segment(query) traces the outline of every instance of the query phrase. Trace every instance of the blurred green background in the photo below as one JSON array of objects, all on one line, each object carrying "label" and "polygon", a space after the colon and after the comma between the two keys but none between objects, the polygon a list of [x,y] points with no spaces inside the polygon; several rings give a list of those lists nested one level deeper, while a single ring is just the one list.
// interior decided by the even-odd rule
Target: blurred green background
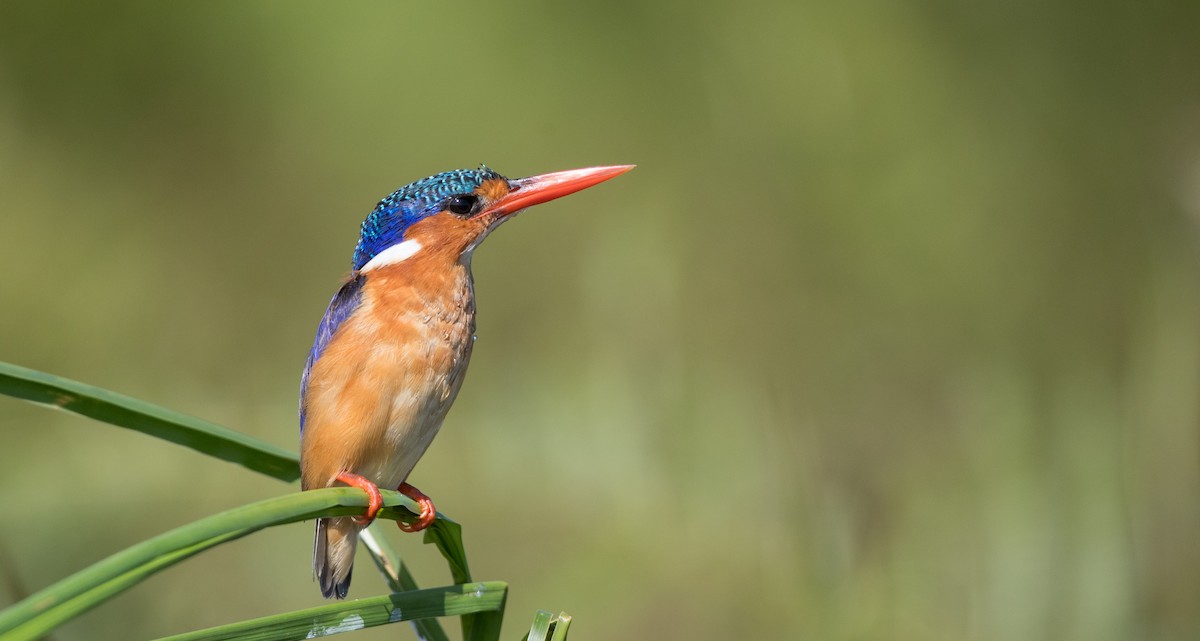
[{"label": "blurred green background", "polygon": [[[571,612],[573,639],[1194,639],[1200,636],[1200,48],[1197,3],[783,2],[241,3],[3,3],[0,15],[0,358],[149,399],[295,449],[297,381],[319,317],[349,265],[359,222],[380,197],[414,178],[482,162],[512,177],[595,164],[638,163],[639,169],[601,187],[530,212],[491,237],[475,257],[480,335],[467,383],[438,440],[410,478],[464,525],[476,577],[511,582],[506,638],[519,639],[537,607]],[[225,508],[290,491],[288,487],[162,441],[0,398],[0,542],[9,553],[0,605],[145,537]],[[311,527],[297,525],[254,535],[172,569],[55,633],[58,640],[146,638],[320,603],[310,572]],[[390,529],[424,586],[449,582],[436,551]],[[362,554],[352,597],[385,590]],[[393,625],[360,638],[412,637]]]}]

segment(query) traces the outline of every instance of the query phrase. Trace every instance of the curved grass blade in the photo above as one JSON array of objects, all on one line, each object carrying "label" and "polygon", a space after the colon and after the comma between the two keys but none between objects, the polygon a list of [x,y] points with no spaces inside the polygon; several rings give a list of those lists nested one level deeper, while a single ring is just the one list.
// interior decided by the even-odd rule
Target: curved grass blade
[{"label": "curved grass blade", "polygon": [[434,544],[448,563],[454,583],[467,583],[472,581],[463,542],[461,525],[439,514],[436,522],[424,531],[423,544]]},{"label": "curved grass blade", "polygon": [[534,621],[529,632],[525,637],[525,641],[566,641],[568,631],[572,618],[563,611],[556,615],[544,610],[538,610],[535,614]]},{"label": "curved grass blade", "polygon": [[[376,524],[360,532],[360,541],[368,550],[373,560],[392,592],[404,592],[417,590],[418,587],[407,566],[392,547],[388,543],[386,539],[377,535]],[[439,622],[431,618],[423,618],[410,621],[420,639],[427,641],[450,641]]]},{"label": "curved grass blade", "polygon": [[0,362],[0,393],[80,414],[101,421],[142,432],[288,482],[296,480],[299,476],[297,457],[292,453],[265,442],[213,423],[91,385],[7,363]]},{"label": "curved grass blade", "polygon": [[[356,488],[330,488],[285,495],[232,509],[185,525],[137,544],[113,555],[28,597],[0,612],[0,636],[7,641],[39,638],[53,628],[138,583],[151,575],[200,552],[267,527],[320,517],[362,513],[368,502],[366,493]],[[386,519],[411,518],[419,505],[396,491],[381,490],[385,507],[378,515]]]},{"label": "curved grass blade", "polygon": [[466,615],[484,612],[492,612],[503,608],[507,587],[504,582],[481,582],[399,593],[344,602],[250,620],[164,638],[158,641],[214,641],[227,640],[278,641],[317,638],[379,625],[431,617]]},{"label": "curved grass blade", "polygon": [[524,636],[524,641],[545,641],[549,638],[551,622],[554,616],[551,612],[543,610],[537,610],[529,632]]},{"label": "curved grass blade", "polygon": [[461,618],[464,641],[499,641],[501,634],[505,604],[503,599],[496,610],[478,612],[473,614],[463,615]]},{"label": "curved grass blade", "polygon": [[[472,582],[462,537],[462,529],[458,523],[440,516],[432,526],[425,530],[424,543],[434,544],[447,562],[451,572],[452,580],[457,584]],[[463,639],[467,641],[481,641],[499,639],[503,615],[503,609],[499,611],[463,616],[461,622]]]},{"label": "curved grass blade", "polygon": [[552,622],[552,632],[551,641],[567,641],[568,631],[572,620],[571,616],[564,612],[561,612],[555,616]]}]

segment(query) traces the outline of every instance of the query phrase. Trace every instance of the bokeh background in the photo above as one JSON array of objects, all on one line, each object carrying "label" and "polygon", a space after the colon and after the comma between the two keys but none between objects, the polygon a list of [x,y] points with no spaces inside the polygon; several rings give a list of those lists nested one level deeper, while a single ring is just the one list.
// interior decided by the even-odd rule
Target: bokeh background
[{"label": "bokeh background", "polygon": [[[485,163],[511,177],[597,164],[638,163],[633,174],[527,214],[493,235],[475,256],[480,336],[464,392],[412,480],[464,525],[476,577],[511,582],[505,638],[520,638],[538,607],[574,614],[573,639],[1194,639],[1200,636],[1200,43],[1196,2],[777,2],[136,3],[3,3],[0,18],[0,359],[90,382],[228,425],[294,449],[297,380],[318,319],[349,264],[359,222],[383,194],[433,172]],[[0,542],[7,551],[0,606],[142,538],[217,511],[295,489],[135,433],[0,398]],[[310,526],[262,532],[169,570],[55,633],[55,640],[144,638],[319,604],[310,575]],[[435,550],[391,531],[424,586],[449,581]],[[362,555],[352,597],[385,590]],[[359,634],[365,640],[412,636],[395,626]]]}]

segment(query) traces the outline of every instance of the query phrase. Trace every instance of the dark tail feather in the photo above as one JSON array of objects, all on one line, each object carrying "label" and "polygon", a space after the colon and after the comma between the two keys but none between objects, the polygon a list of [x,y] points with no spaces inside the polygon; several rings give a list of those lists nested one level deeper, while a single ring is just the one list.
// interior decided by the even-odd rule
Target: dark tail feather
[{"label": "dark tail feather", "polygon": [[316,523],[313,565],[314,574],[324,597],[342,599],[346,597],[351,580],[358,530],[352,519],[348,517],[318,519]]}]

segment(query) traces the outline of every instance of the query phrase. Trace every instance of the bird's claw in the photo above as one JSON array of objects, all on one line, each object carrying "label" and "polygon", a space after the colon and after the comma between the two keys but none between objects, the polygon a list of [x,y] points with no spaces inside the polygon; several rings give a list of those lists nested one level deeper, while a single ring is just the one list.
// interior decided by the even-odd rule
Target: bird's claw
[{"label": "bird's claw", "polygon": [[362,489],[368,494],[369,502],[364,516],[358,517],[353,517],[355,524],[362,528],[369,526],[375,519],[383,506],[382,496],[377,485],[363,476],[349,472],[342,472],[335,479],[348,485]]},{"label": "bird's claw", "polygon": [[397,525],[402,531],[410,533],[418,532],[427,528],[434,523],[436,516],[436,510],[432,501],[429,497],[413,486],[404,481],[396,490],[418,503],[421,507],[421,511],[416,520],[411,524],[407,524],[401,521],[397,521]]}]

